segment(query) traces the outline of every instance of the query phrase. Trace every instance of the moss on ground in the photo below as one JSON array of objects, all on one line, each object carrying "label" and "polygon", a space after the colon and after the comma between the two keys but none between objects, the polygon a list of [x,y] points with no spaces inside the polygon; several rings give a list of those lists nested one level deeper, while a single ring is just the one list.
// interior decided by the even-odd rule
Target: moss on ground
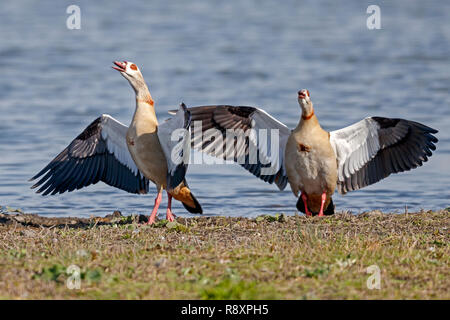
[{"label": "moss on ground", "polygon": [[[435,211],[404,214],[386,214],[374,211],[357,215],[342,213],[326,218],[282,215],[259,217],[255,219],[215,217],[178,218],[176,224],[161,220],[154,227],[138,225],[137,221],[146,219],[142,217],[123,217],[118,213],[101,218],[82,219],[76,218],[47,218],[15,212],[0,213],[0,298],[13,299],[225,299],[450,299],[449,232],[450,210]],[[366,268],[374,264],[380,268],[381,289],[367,289],[369,274]],[[68,284],[73,287],[79,274],[80,289],[69,289]]]}]

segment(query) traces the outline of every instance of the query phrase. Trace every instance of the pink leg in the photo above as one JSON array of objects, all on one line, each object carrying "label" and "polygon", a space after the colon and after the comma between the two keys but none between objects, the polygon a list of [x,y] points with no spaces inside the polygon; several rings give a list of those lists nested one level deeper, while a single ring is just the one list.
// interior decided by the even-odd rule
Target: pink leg
[{"label": "pink leg", "polygon": [[155,202],[154,207],[150,216],[147,223],[145,223],[149,225],[154,224],[158,209],[162,199],[162,192],[159,192],[156,198],[155,197]]},{"label": "pink leg", "polygon": [[326,192],[323,192],[321,199],[321,208],[319,213],[318,216],[324,216],[323,209],[324,209],[324,205],[326,201]]},{"label": "pink leg", "polygon": [[306,194],[302,192],[301,195],[301,197],[303,201],[305,209],[305,213],[307,216],[311,216],[312,215],[311,212],[309,212],[307,205],[307,198]]},{"label": "pink leg", "polygon": [[166,215],[166,219],[171,222],[173,222],[174,221],[176,216],[173,213],[171,209],[172,197],[172,195],[168,193],[167,192],[168,196],[168,205]]}]

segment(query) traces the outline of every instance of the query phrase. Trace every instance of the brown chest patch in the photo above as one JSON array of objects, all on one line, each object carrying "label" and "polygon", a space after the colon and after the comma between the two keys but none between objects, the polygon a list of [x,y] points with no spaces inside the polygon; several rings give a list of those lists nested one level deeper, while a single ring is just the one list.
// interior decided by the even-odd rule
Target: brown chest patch
[{"label": "brown chest patch", "polygon": [[306,152],[310,152],[310,147],[301,143],[299,143],[298,146],[298,151]]},{"label": "brown chest patch", "polygon": [[134,144],[134,140],[127,137],[127,139],[126,139],[128,144],[132,146],[134,146],[135,142]]}]

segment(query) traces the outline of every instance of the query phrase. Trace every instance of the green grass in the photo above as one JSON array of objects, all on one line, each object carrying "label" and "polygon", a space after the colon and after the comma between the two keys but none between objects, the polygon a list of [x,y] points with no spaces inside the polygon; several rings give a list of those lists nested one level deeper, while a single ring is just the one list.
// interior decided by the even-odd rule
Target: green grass
[{"label": "green grass", "polygon": [[[176,224],[161,220],[154,227],[142,226],[133,221],[140,217],[122,217],[118,215],[92,219],[47,219],[10,210],[0,214],[0,298],[7,299],[275,299],[449,299],[450,276],[449,259],[449,234],[450,210],[402,214],[386,214],[374,212],[357,215],[342,213],[326,218],[282,215],[259,217],[255,219],[214,217],[178,218]],[[366,268],[377,264],[381,273],[381,289],[369,290],[366,285],[369,275]],[[79,269],[80,289],[68,289],[67,281],[73,278],[67,272],[71,265]]]}]

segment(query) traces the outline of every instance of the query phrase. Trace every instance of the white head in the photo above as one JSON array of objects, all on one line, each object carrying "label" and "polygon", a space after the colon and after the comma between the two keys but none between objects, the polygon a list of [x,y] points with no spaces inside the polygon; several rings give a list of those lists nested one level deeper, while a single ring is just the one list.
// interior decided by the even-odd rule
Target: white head
[{"label": "white head", "polygon": [[131,85],[136,92],[136,93],[141,89],[146,89],[147,91],[147,87],[144,79],[142,74],[136,64],[129,62],[125,61],[121,62],[117,61],[114,61],[115,66],[112,66],[112,68],[120,72],[123,77],[128,80]]},{"label": "white head", "polygon": [[298,92],[298,102],[302,109],[302,114],[305,118],[313,113],[313,104],[310,98],[310,95],[308,90],[307,89],[303,89],[299,91]]}]

